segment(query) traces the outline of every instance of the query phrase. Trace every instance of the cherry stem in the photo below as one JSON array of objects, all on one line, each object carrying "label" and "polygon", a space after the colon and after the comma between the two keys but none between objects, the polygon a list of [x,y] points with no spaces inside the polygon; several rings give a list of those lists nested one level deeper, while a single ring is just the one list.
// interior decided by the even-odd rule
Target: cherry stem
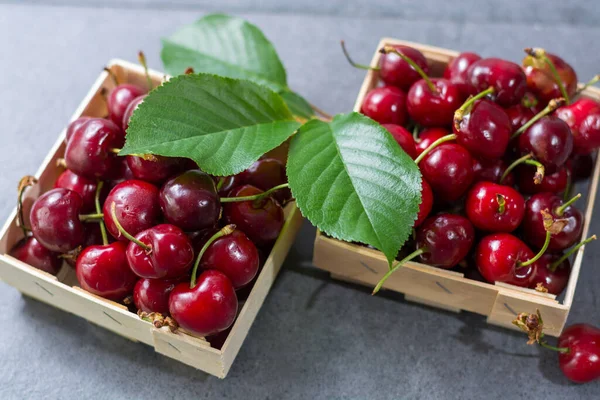
[{"label": "cherry stem", "polygon": [[87,214],[83,214],[79,215],[79,220],[83,222],[91,221],[95,221],[103,218],[104,216],[101,212],[99,213]]},{"label": "cherry stem", "polygon": [[535,123],[543,117],[551,113],[560,107],[566,104],[565,98],[559,98],[557,99],[552,99],[544,109],[537,114],[521,127],[511,136],[511,140],[517,137],[524,132]]},{"label": "cherry stem", "polygon": [[551,238],[552,235],[550,231],[546,231],[545,241],[542,247],[538,253],[532,258],[526,261],[517,263],[517,268],[520,268],[528,266],[534,263],[540,259],[546,251],[548,248]]},{"label": "cherry stem", "polygon": [[594,85],[600,81],[600,73],[599,75],[595,75],[592,79],[583,85],[577,92],[577,94],[579,94],[590,86]]},{"label": "cherry stem", "polygon": [[230,234],[234,232],[236,226],[232,224],[225,226],[211,237],[208,240],[201,249],[195,261],[192,272],[191,277],[190,284],[190,288],[194,288],[196,284],[197,271],[203,255],[211,244],[218,239],[222,237]]},{"label": "cherry stem", "polygon": [[571,195],[571,191],[573,187],[573,183],[572,172],[567,171],[567,182],[564,193],[563,194],[563,201],[568,201],[568,200]]},{"label": "cherry stem", "polygon": [[149,72],[145,55],[142,51],[138,51],[138,60],[144,69],[145,75],[147,82],[149,92],[153,89],[153,83],[151,78]]},{"label": "cherry stem", "polygon": [[456,139],[457,135],[455,134],[450,134],[440,138],[435,141],[428,147],[415,159],[415,163],[418,165],[422,159],[436,147],[441,144],[445,142],[451,141]]},{"label": "cherry stem", "polygon": [[377,67],[373,67],[362,64],[355,63],[350,56],[345,46],[345,44],[344,40],[341,40],[341,44],[342,50],[348,62],[354,67],[360,69],[378,71],[381,69]]},{"label": "cherry stem", "polygon": [[538,102],[537,98],[534,96],[530,94],[526,93],[521,102],[521,104],[523,107],[530,108],[537,106]]},{"label": "cherry stem", "polygon": [[527,54],[545,62],[550,69],[552,74],[555,81],[559,87],[561,93],[567,104],[571,103],[570,102],[568,94],[560,76],[553,62],[547,55],[544,49],[538,48],[526,48],[525,51]]},{"label": "cherry stem", "polygon": [[545,173],[545,169],[543,165],[537,161],[530,159],[534,156],[532,154],[528,154],[521,157],[516,160],[508,166],[500,178],[499,183],[503,182],[512,170],[521,164],[525,164],[532,165],[537,167],[536,173],[534,176],[534,184],[540,184],[543,179]]},{"label": "cherry stem", "polygon": [[25,238],[31,230],[25,226],[25,220],[23,212],[23,198],[26,188],[34,185],[38,182],[36,178],[28,175],[24,177],[19,181],[18,190],[17,213],[17,223],[23,232]]},{"label": "cherry stem", "polygon": [[120,85],[119,84],[117,77],[114,72],[107,67],[106,68],[105,66],[104,71],[106,71],[113,81],[115,85],[116,86]]},{"label": "cherry stem", "polygon": [[428,251],[426,247],[421,248],[416,250],[401,260],[395,263],[390,269],[378,283],[371,294],[374,295],[379,292],[379,291],[387,279],[396,271],[403,266],[406,262],[410,261],[416,257]]},{"label": "cherry stem", "polygon": [[541,341],[538,341],[538,344],[543,347],[563,354],[568,354],[570,350],[568,347],[562,347],[562,348],[549,345],[547,342],[543,341],[539,340]]},{"label": "cherry stem", "polygon": [[219,191],[223,186],[227,177],[220,177],[216,185],[216,190]]},{"label": "cherry stem", "polygon": [[142,248],[148,253],[152,251],[152,247],[144,243],[137,239],[126,231],[120,223],[117,217],[116,212],[116,204],[114,201],[111,205],[111,215],[114,222],[119,232],[126,238],[132,242],[136,244]]},{"label": "cherry stem", "polygon": [[558,266],[576,252],[582,247],[591,242],[592,241],[597,239],[596,235],[594,235],[581,242],[572,248],[558,259],[551,264],[548,267],[550,271],[554,272]]},{"label": "cherry stem", "polygon": [[101,235],[102,239],[104,245],[108,245],[108,238],[107,234],[106,229],[101,211],[100,199],[101,193],[104,183],[103,181],[98,181],[94,200],[95,206],[95,210],[97,214],[102,216],[98,222],[100,226]]},{"label": "cherry stem", "polygon": [[109,149],[108,150],[108,151],[115,154],[120,154],[118,153],[122,150],[121,149],[115,148],[111,148]]},{"label": "cherry stem", "polygon": [[255,201],[259,201],[268,196],[272,193],[278,190],[289,187],[289,183],[285,183],[276,186],[264,192],[255,195],[235,197],[224,197],[219,200],[224,203],[232,202]]},{"label": "cherry stem", "polygon": [[418,143],[421,139],[419,137],[419,127],[416,123],[413,129],[412,133],[414,141]]},{"label": "cherry stem", "polygon": [[571,205],[580,198],[581,198],[581,194],[579,193],[569,200],[560,206],[556,208],[555,213],[557,216],[561,217],[566,209],[568,207]]},{"label": "cherry stem", "polygon": [[417,63],[409,57],[401,53],[395,48],[392,46],[385,46],[379,50],[381,54],[386,54],[393,53],[409,64],[425,81],[430,90],[434,93],[439,93],[436,87],[429,77]]},{"label": "cherry stem", "polygon": [[485,90],[479,93],[474,96],[470,96],[461,106],[460,108],[455,111],[454,116],[453,122],[455,127],[457,131],[460,130],[460,124],[462,121],[466,110],[474,104],[474,102],[490,94],[493,94],[495,90],[493,87],[490,87]]},{"label": "cherry stem", "polygon": [[332,120],[333,118],[334,117],[330,114],[321,109],[315,105],[311,103],[308,103],[313,111],[314,111],[321,116],[329,120]]},{"label": "cherry stem", "polygon": [[501,194],[496,194],[496,197],[498,205],[498,211],[497,209],[498,214],[502,214],[505,212],[506,206],[506,202],[505,197]]}]

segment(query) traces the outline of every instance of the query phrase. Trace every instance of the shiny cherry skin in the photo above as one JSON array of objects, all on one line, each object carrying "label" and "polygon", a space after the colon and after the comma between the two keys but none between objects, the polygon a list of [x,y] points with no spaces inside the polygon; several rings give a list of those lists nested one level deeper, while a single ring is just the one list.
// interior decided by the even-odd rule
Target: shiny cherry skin
[{"label": "shiny cherry skin", "polygon": [[446,79],[440,78],[432,78],[431,80],[436,90],[435,92],[430,89],[426,81],[423,78],[412,85],[407,95],[407,111],[412,120],[421,126],[426,127],[447,126],[451,125],[454,117],[454,112],[462,105],[464,98],[458,87]]},{"label": "shiny cherry skin", "polygon": [[111,209],[114,202],[116,206],[115,213],[119,222],[126,232],[134,236],[144,230],[148,229],[157,224],[161,216],[158,198],[159,191],[157,187],[147,182],[138,180],[129,180],[118,184],[111,190],[106,199],[103,206],[104,220],[108,231],[115,239],[123,241],[128,241],[119,231],[113,220]]},{"label": "shiny cherry skin", "polygon": [[450,134],[449,130],[442,128],[427,128],[420,132],[418,139],[415,145],[416,149],[417,156],[419,155],[426,149],[434,142],[439,139]]},{"label": "shiny cherry skin", "polygon": [[492,87],[495,89],[492,97],[501,107],[508,107],[519,103],[525,94],[527,87],[526,77],[520,66],[512,62],[497,58],[484,58],[473,63],[469,68],[467,72],[467,79],[471,89],[471,94],[475,94]]},{"label": "shiny cherry skin", "polygon": [[403,91],[396,87],[390,86],[383,86],[371,90],[366,95],[361,108],[361,112],[368,117],[382,124],[390,123],[391,124],[403,125],[407,122],[406,95]]},{"label": "shiny cherry skin", "polygon": [[[422,78],[413,67],[401,58],[396,53],[389,53],[381,56],[379,66],[380,68],[379,73],[380,77],[385,84],[397,87],[406,92],[416,82]],[[429,71],[427,60],[423,54],[418,50],[409,46],[395,45],[394,48],[399,52],[412,60],[427,74]]]},{"label": "shiny cherry skin", "polygon": [[80,195],[83,201],[82,208],[82,212],[87,213],[91,213],[95,208],[95,194],[97,186],[97,181],[86,178],[77,174],[68,169],[60,174],[55,183],[54,188],[62,188],[74,191]]},{"label": "shiny cherry skin", "polygon": [[44,247],[38,240],[33,237],[28,237],[18,242],[10,252],[11,256],[33,267],[53,275],[56,275],[59,271],[62,265],[62,260],[58,257],[59,254],[51,251]]},{"label": "shiny cherry skin", "polygon": [[563,255],[559,253],[545,253],[537,262],[538,266],[530,288],[534,290],[539,283],[548,290],[548,293],[556,295],[560,295],[566,287],[570,276],[571,268],[569,260],[567,259],[559,264],[553,272],[550,268],[550,265],[559,259]]},{"label": "shiny cherry skin", "polygon": [[81,252],[76,263],[76,275],[81,287],[86,291],[113,301],[120,302],[131,293],[136,283],[139,278],[133,273],[128,264],[126,256],[126,243],[118,241],[107,245],[98,245],[88,247]]},{"label": "shiny cherry skin", "polygon": [[[467,195],[466,200],[465,208],[467,216],[476,228],[484,231],[493,232],[512,232],[518,227],[523,219],[525,212],[525,201],[519,192],[511,187],[490,182],[481,182],[474,185]],[[500,206],[503,201],[504,205]]]},{"label": "shiny cherry skin", "polygon": [[82,116],[70,122],[66,130],[65,141],[66,142],[68,142],[72,136],[74,132],[80,128],[83,124],[93,118],[85,116]]},{"label": "shiny cherry skin", "polygon": [[453,125],[453,130],[457,137],[457,142],[468,150],[475,158],[497,159],[503,156],[506,151],[512,132],[512,128],[510,120],[504,110],[493,102],[484,99],[475,101],[470,110],[465,113],[458,126]]},{"label": "shiny cherry skin", "polygon": [[573,137],[567,124],[562,120],[555,116],[546,116],[537,121],[518,137],[518,145],[521,155],[532,154],[536,160],[543,164],[548,173],[552,173],[565,164],[573,149]]},{"label": "shiny cherry skin", "polygon": [[[232,202],[224,204],[223,211],[223,217],[227,224],[235,224],[237,228],[243,232],[258,246],[264,246],[271,245],[277,238],[283,226],[284,220],[284,215],[282,207],[272,198],[270,196],[258,202],[254,201]],[[245,185],[232,190],[228,197],[237,197],[257,195],[264,191],[250,185]]]},{"label": "shiny cherry skin", "polygon": [[417,156],[417,152],[414,139],[412,134],[402,126],[393,124],[382,124],[383,127],[390,132],[396,142],[401,146],[405,153],[409,155],[414,160]]},{"label": "shiny cherry skin", "polygon": [[65,253],[71,251],[83,243],[85,229],[83,223],[79,220],[79,216],[82,212],[83,202],[81,196],[77,193],[67,189],[57,188],[49,191],[40,196],[33,204],[30,213],[30,219],[33,236],[45,247],[53,252]]},{"label": "shiny cherry skin", "polygon": [[238,174],[239,175],[234,175],[222,177],[217,176],[212,178],[215,180],[215,184],[217,188],[217,192],[220,197],[226,197],[233,188],[243,185],[242,177]]},{"label": "shiny cherry skin", "polygon": [[[277,159],[273,158],[262,158],[255,162],[246,170],[240,173],[239,176],[240,181],[254,186],[265,191],[281,184],[287,183],[287,177],[284,163]],[[272,194],[281,204],[285,204],[291,197],[291,190],[287,189],[280,189]]]},{"label": "shiny cherry skin", "polygon": [[433,206],[433,194],[432,190],[430,186],[424,178],[422,178],[421,183],[421,202],[419,206],[419,210],[417,216],[417,218],[413,226],[415,228],[420,226],[430,214]]},{"label": "shiny cherry skin", "polygon": [[81,127],[74,132],[67,144],[65,152],[65,160],[68,168],[79,175],[92,179],[111,179],[114,175],[119,163],[117,155],[112,152],[111,149],[120,149],[124,144],[124,136],[120,128],[110,121],[102,118],[93,118],[84,123]]},{"label": "shiny cherry skin", "polygon": [[139,96],[132,100],[127,107],[123,115],[122,124],[122,129],[126,132],[129,126],[130,119],[134,112],[137,108],[143,101],[147,95],[145,94],[140,96]]},{"label": "shiny cherry skin", "polygon": [[430,185],[434,193],[446,202],[454,201],[460,198],[470,186],[473,180],[472,158],[469,152],[463,147],[457,144],[451,143],[443,143],[435,148],[422,159],[419,165],[423,176]]},{"label": "shiny cherry skin", "polygon": [[235,231],[214,241],[207,249],[202,258],[200,265],[201,268],[207,270],[217,270],[222,272],[229,278],[235,289],[239,289],[252,281],[258,272],[259,266],[259,254],[257,249],[253,242],[241,231],[235,229]]},{"label": "shiny cherry skin", "polygon": [[[547,104],[550,100],[558,98],[563,96],[559,86],[548,64],[543,60],[539,60],[531,56],[526,56],[522,63],[524,72],[526,76],[528,89],[532,91],[543,104]],[[546,53],[547,57],[552,61],[567,92],[570,97],[574,96],[577,89],[578,78],[572,67],[561,58],[551,53]]]},{"label": "shiny cherry skin", "polygon": [[480,55],[470,52],[461,52],[458,56],[451,60],[446,67],[443,77],[455,85],[463,95],[463,97],[467,97],[470,93],[470,87],[467,78],[468,78],[467,73],[468,69],[472,64],[481,59]]},{"label": "shiny cherry skin", "polygon": [[561,232],[551,236],[549,247],[550,250],[557,251],[563,250],[570,247],[580,239],[583,228],[583,214],[577,208],[572,205],[566,207],[562,215],[557,215],[557,208],[564,203],[562,198],[554,194],[545,192],[536,194],[527,200],[525,216],[522,224],[524,240],[532,246],[536,248],[541,248],[545,240],[545,230],[543,224],[543,219],[540,211],[548,209],[551,215],[556,219],[566,219],[567,223]]},{"label": "shiny cherry skin", "polygon": [[139,241],[145,244],[152,249],[146,250],[134,242],[129,242],[126,252],[128,262],[133,272],[141,278],[160,279],[177,278],[188,274],[191,266],[194,260],[194,251],[191,242],[184,232],[179,228],[170,224],[160,224],[140,232],[134,237]]},{"label": "shiny cherry skin", "polygon": [[[474,176],[473,183],[485,181],[496,183],[500,183],[501,178],[508,166],[506,162],[502,159],[485,160],[473,159],[473,170]],[[503,181],[502,184],[509,186],[513,185],[515,180],[512,172],[509,172]]]},{"label": "shiny cherry skin", "polygon": [[570,104],[561,107],[554,112],[556,116],[567,123],[573,136],[573,141],[574,153],[581,154],[588,154],[600,147],[600,104],[593,100],[588,98],[583,97]]},{"label": "shiny cherry skin", "polygon": [[199,170],[189,170],[167,181],[160,190],[160,206],[165,217],[170,223],[177,226],[185,231],[197,231],[214,227],[218,221],[221,208],[220,201],[214,181],[209,175]]},{"label": "shiny cherry skin", "polygon": [[218,270],[208,270],[201,273],[194,287],[190,289],[190,284],[186,282],[178,284],[172,291],[169,298],[169,312],[180,326],[198,336],[205,336],[212,335],[225,330],[233,324],[237,313],[238,303],[234,287],[228,277]]},{"label": "shiny cherry skin", "polygon": [[120,84],[110,91],[107,100],[107,106],[110,119],[122,129],[124,116],[127,109],[133,100],[145,94],[146,90],[139,86],[131,84]]},{"label": "shiny cherry skin", "polygon": [[520,191],[525,194],[532,194],[545,192],[556,193],[562,193],[566,189],[570,173],[568,167],[562,167],[552,174],[546,174],[540,184],[535,184],[534,177],[536,170],[535,166],[524,165],[517,167],[517,183]]},{"label": "shiny cherry skin", "polygon": [[128,155],[126,158],[128,166],[134,178],[157,184],[161,184],[169,178],[183,171],[184,164],[181,158],[171,157],[167,157],[152,155],[148,155],[140,157]]},{"label": "shiny cherry skin", "polygon": [[536,256],[527,245],[519,239],[511,234],[507,233],[495,233],[482,238],[476,248],[475,255],[475,262],[478,269],[481,274],[488,282],[493,283],[497,281],[511,284],[522,287],[530,287],[532,281],[537,269],[537,263],[522,267],[517,266],[519,262],[524,262]]},{"label": "shiny cherry skin", "polygon": [[[151,279],[143,278],[138,280],[133,289],[133,300],[137,309],[148,313],[154,312],[162,314],[164,316],[169,315],[169,295],[177,284],[183,282],[184,279]],[[185,281],[189,280],[189,277],[185,276]]]},{"label": "shiny cherry skin", "polygon": [[420,255],[421,261],[426,264],[447,269],[454,267],[467,256],[473,244],[475,234],[474,229],[471,223],[467,218],[457,215],[445,213],[433,216],[425,220],[421,226],[417,229],[416,236],[416,245],[417,249],[427,249],[424,253]]},{"label": "shiny cherry skin", "polygon": [[505,109],[505,111],[511,123],[512,131],[514,133],[534,117],[536,113],[529,107],[526,107],[520,103],[509,107]]},{"label": "shiny cherry skin", "polygon": [[584,180],[590,178],[593,171],[594,164],[594,160],[591,154],[573,154],[570,160],[572,162],[570,163],[572,175],[576,182],[577,181]]},{"label": "shiny cherry skin", "polygon": [[588,324],[576,324],[566,328],[559,337],[557,347],[570,349],[568,353],[558,353],[559,365],[564,375],[570,380],[577,383],[584,383],[596,380],[600,377],[600,329]]}]

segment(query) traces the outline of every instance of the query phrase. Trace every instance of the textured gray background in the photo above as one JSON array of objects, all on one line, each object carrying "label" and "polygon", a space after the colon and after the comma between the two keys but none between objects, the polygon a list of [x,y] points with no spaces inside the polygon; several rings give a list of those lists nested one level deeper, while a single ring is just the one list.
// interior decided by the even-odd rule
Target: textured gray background
[{"label": "textured gray background", "polygon": [[[155,354],[150,347],[130,342],[51,307],[21,296],[17,291],[0,282],[0,294],[4,325],[0,333],[0,397],[7,398],[207,398],[281,399],[286,398],[447,398],[452,399],[507,398],[598,398],[600,384],[572,385],[562,377],[554,355],[526,346],[521,335],[486,325],[484,318],[464,313],[457,315],[413,304],[393,295],[370,296],[365,288],[330,281],[326,275],[310,266],[314,230],[306,223],[225,382]],[[275,44],[287,68],[291,86],[319,106],[334,113],[350,110],[364,74],[347,66],[337,43],[343,37],[357,60],[369,60],[380,37],[388,36],[520,60],[524,46],[541,46],[564,56],[584,79],[600,72],[599,11],[596,0],[569,1],[550,0],[487,2],[472,0],[462,2],[394,0],[365,1],[351,0],[245,1],[241,0],[193,1],[129,0],[84,1],[34,0],[0,3],[0,161],[0,218],[4,220],[14,205],[16,183],[21,175],[34,172],[106,61],[114,57],[135,60],[136,51],[144,49],[152,66],[160,70],[159,39],[210,10],[237,13],[259,25]],[[598,291],[600,275],[595,269],[600,252],[598,243],[588,249],[569,322],[585,321],[598,324]],[[600,220],[595,218],[591,232],[599,232]]]}]

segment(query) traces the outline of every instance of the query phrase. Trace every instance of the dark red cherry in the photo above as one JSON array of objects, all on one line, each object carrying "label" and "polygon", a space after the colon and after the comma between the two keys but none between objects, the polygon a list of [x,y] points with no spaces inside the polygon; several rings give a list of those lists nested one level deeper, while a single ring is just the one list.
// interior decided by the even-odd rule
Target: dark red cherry
[{"label": "dark red cherry", "polygon": [[[287,178],[285,166],[282,162],[274,158],[261,158],[246,170],[239,174],[239,180],[245,184],[249,184],[265,191],[287,182]],[[286,188],[275,191],[273,195],[281,204],[285,204],[291,197],[291,191]]]},{"label": "dark red cherry", "polygon": [[[164,316],[169,314],[169,297],[171,292],[177,284],[182,282],[184,279],[149,279],[143,278],[138,280],[133,290],[133,300],[137,309],[148,313],[154,312],[162,314]],[[186,276],[186,281],[188,280]]]},{"label": "dark red cherry", "polygon": [[530,107],[526,107],[520,103],[509,107],[505,109],[505,111],[510,120],[513,134],[515,132],[529,121],[534,117],[536,113]]},{"label": "dark red cherry", "polygon": [[447,202],[455,201],[461,197],[470,186],[473,180],[472,158],[469,152],[463,147],[457,144],[451,143],[444,143],[431,150],[421,161],[419,165],[423,176],[430,185],[433,191],[442,201]]},{"label": "dark red cherry", "polygon": [[58,273],[62,265],[62,260],[58,257],[59,254],[51,251],[46,248],[37,240],[33,237],[31,237],[20,240],[10,252],[11,256],[31,266],[48,273],[55,275]]},{"label": "dark red cherry", "polygon": [[[454,113],[461,105],[463,101],[463,96],[459,89],[448,80],[441,78],[431,78],[430,83],[423,79],[419,80],[411,86],[407,96],[407,110],[410,117],[419,125],[425,127],[448,126],[453,123]],[[427,86],[431,83],[433,88]]]},{"label": "dark red cherry", "polygon": [[238,174],[239,175],[235,175],[222,177],[217,176],[212,178],[214,179],[218,194],[221,197],[225,197],[228,195],[229,191],[236,187],[243,185],[242,177]]},{"label": "dark red cherry", "polygon": [[198,336],[205,336],[212,335],[225,330],[231,326],[235,319],[238,307],[238,302],[234,287],[225,274],[216,270],[206,270],[200,275],[195,286],[190,289],[190,284],[186,282],[178,284],[172,291],[169,298],[169,312],[181,327]]},{"label": "dark red cherry", "polygon": [[476,100],[473,104],[464,114],[458,124],[453,124],[453,128],[454,132],[457,136],[457,142],[466,148],[475,158],[496,159],[502,157],[506,151],[512,131],[511,123],[507,115],[503,109],[491,101],[485,100]]},{"label": "dark red cherry", "polygon": [[109,182],[109,187],[112,188],[118,184],[123,182],[129,180],[135,179],[133,173],[129,167],[127,161],[127,157],[118,157],[118,165],[116,166],[114,175]]},{"label": "dark red cherry", "polygon": [[573,152],[579,154],[588,154],[596,149],[600,147],[600,104],[591,99],[583,97],[570,104],[561,107],[555,111],[557,117],[566,122],[570,129],[573,136]]},{"label": "dark red cherry", "polygon": [[453,59],[447,65],[443,76],[452,83],[457,86],[460,91],[463,95],[463,97],[467,97],[470,93],[470,86],[467,79],[467,73],[468,69],[472,64],[481,59],[481,57],[477,54],[469,52],[463,52]]},{"label": "dark red cherry", "polygon": [[577,181],[584,180],[591,177],[594,167],[594,160],[591,154],[574,154],[571,158],[571,170],[573,178]]},{"label": "dark red cherry", "polygon": [[148,229],[157,224],[161,216],[158,198],[159,191],[157,187],[147,182],[138,180],[129,180],[118,184],[111,190],[104,203],[103,207],[103,211],[106,227],[110,234],[117,239],[123,241],[127,241],[127,238],[120,233],[112,217],[111,209],[113,202],[116,207],[116,215],[120,224],[122,225],[125,231],[134,236],[144,230]]},{"label": "dark red cherry", "polygon": [[50,190],[42,195],[34,202],[30,212],[30,219],[32,232],[34,236],[43,246],[52,251],[61,253],[65,253],[74,249],[83,243],[85,230],[84,225],[79,219],[79,216],[82,212],[83,202],[81,196],[76,192],[66,189],[59,188]]},{"label": "dark red cherry", "polygon": [[416,232],[416,248],[426,250],[420,257],[421,261],[426,264],[447,269],[454,267],[462,260],[466,257],[472,246],[475,233],[472,224],[464,217],[452,214],[440,214],[426,219]]},{"label": "dark red cherry", "polygon": [[416,149],[417,156],[419,155],[426,149],[434,142],[439,139],[450,134],[449,130],[442,128],[427,128],[420,132],[418,140],[415,145]]},{"label": "dark red cherry", "polygon": [[112,150],[119,149],[124,145],[124,136],[120,128],[110,121],[102,118],[93,118],[84,123],[81,127],[74,132],[67,144],[65,152],[65,160],[68,168],[79,175],[92,179],[111,179],[115,174],[118,167],[118,157]]},{"label": "dark red cherry", "polygon": [[537,262],[538,266],[532,281],[530,288],[535,289],[540,284],[549,291],[547,292],[559,296],[567,286],[570,275],[571,269],[570,261],[566,259],[557,266],[555,270],[551,270],[551,265],[563,255],[559,253],[545,253]]},{"label": "dark red cherry", "polygon": [[120,302],[131,293],[138,278],[132,271],[127,263],[126,252],[126,243],[118,241],[108,245],[92,246],[88,247],[81,252],[76,263],[76,272],[77,278],[82,288],[87,291],[96,295],[115,301]]},{"label": "dark red cherry", "polygon": [[[225,203],[223,209],[223,216],[226,223],[235,225],[243,232],[258,246],[264,246],[272,244],[277,238],[283,226],[284,220],[284,215],[282,207],[269,196],[258,201],[249,201]],[[228,197],[236,197],[251,196],[263,193],[263,191],[251,185],[245,185],[232,190]]]},{"label": "dark red cherry", "polygon": [[221,207],[215,184],[212,178],[207,174],[199,170],[189,170],[167,181],[160,190],[160,206],[166,219],[172,224],[177,226],[185,231],[197,231],[213,227],[218,223]]},{"label": "dark red cherry", "polygon": [[583,227],[583,215],[578,209],[571,205],[567,206],[561,211],[560,207],[565,203],[560,196],[550,193],[539,193],[532,196],[526,203],[526,211],[522,226],[524,240],[534,247],[539,248],[543,246],[545,239],[545,231],[541,211],[547,209],[555,219],[566,219],[566,225],[560,233],[554,234],[551,237],[548,249],[556,251],[563,250],[575,244],[580,238]]},{"label": "dark red cherry", "polygon": [[430,214],[433,206],[433,194],[432,190],[430,186],[424,178],[422,178],[421,183],[421,202],[419,206],[419,210],[417,216],[417,218],[413,226],[414,228],[419,227]]},{"label": "dark red cherry", "polygon": [[95,194],[97,186],[97,181],[86,178],[75,173],[68,169],[60,174],[55,183],[54,187],[68,189],[74,191],[80,195],[83,201],[82,208],[82,212],[87,213],[93,212],[95,208]]},{"label": "dark red cherry", "polygon": [[[527,86],[536,96],[542,103],[547,104],[550,100],[563,97],[560,87],[555,78],[550,67],[545,60],[536,58],[528,54],[523,60],[522,64],[527,80]],[[546,53],[547,57],[552,61],[565,88],[569,97],[573,97],[577,89],[578,78],[572,67],[561,58],[551,53]]]},{"label": "dark red cherry", "polygon": [[382,124],[388,123],[400,125],[404,125],[407,121],[406,100],[406,94],[401,90],[396,87],[390,86],[383,86],[371,90],[366,95],[361,108],[361,112],[368,117]]},{"label": "dark red cherry", "polygon": [[536,122],[518,137],[518,143],[519,149],[522,155],[530,154],[531,153],[536,160],[543,164],[549,173],[556,171],[556,169],[564,165],[573,150],[573,137],[567,124],[562,120],[555,116],[546,116]]},{"label": "dark red cherry", "polygon": [[167,157],[152,155],[145,155],[141,157],[131,155],[126,157],[128,166],[134,178],[157,184],[159,184],[171,177],[183,171],[183,159],[174,157]]},{"label": "dark red cherry", "polygon": [[382,126],[389,131],[395,140],[409,156],[413,159],[417,158],[417,153],[414,139],[411,133],[403,127],[399,125],[391,124],[383,124]]},{"label": "dark red cherry", "polygon": [[[495,159],[491,160],[487,159],[482,160],[478,159],[473,159],[473,170],[474,176],[473,183],[485,181],[496,183],[500,183],[500,180],[509,165],[502,159]],[[511,187],[514,183],[514,176],[512,172],[509,172],[501,183]]]},{"label": "dark red cherry", "polygon": [[146,90],[136,85],[130,84],[120,84],[110,91],[107,101],[107,106],[110,119],[120,127],[122,127],[125,113],[128,107],[133,100],[145,94]]},{"label": "dark red cherry", "polygon": [[132,100],[127,107],[123,115],[122,123],[122,127],[123,131],[127,131],[131,117],[137,108],[143,101],[147,95],[145,94],[144,94]]},{"label": "dark red cherry", "polygon": [[525,202],[523,198],[517,191],[510,187],[489,182],[481,182],[474,185],[467,195],[466,200],[465,208],[467,216],[476,228],[484,231],[493,232],[511,232],[519,226],[525,214]]},{"label": "dark red cherry", "polygon": [[236,290],[250,283],[257,274],[259,266],[259,254],[257,249],[253,242],[243,233],[239,230],[235,230],[230,234],[219,238],[212,243],[207,249],[202,258],[200,265],[201,269],[214,270],[218,270],[225,274],[231,281]]},{"label": "dark red cherry", "polygon": [[499,282],[503,282],[523,287],[530,287],[537,268],[537,262],[526,266],[520,266],[519,263],[526,262],[536,256],[527,245],[516,237],[508,233],[496,233],[483,237],[476,248],[475,257],[475,262],[480,273],[489,283]]},{"label": "dark red cherry", "polygon": [[160,279],[167,278],[176,278],[187,275],[194,259],[194,251],[191,242],[183,231],[174,225],[168,224],[160,224],[140,232],[135,237],[136,240],[147,246],[147,248],[142,247],[133,241],[129,242],[126,253],[128,262],[133,272],[141,278]]},{"label": "dark red cherry", "polygon": [[534,177],[536,170],[535,166],[523,165],[517,166],[517,183],[521,192],[525,194],[532,194],[544,192],[557,193],[562,193],[566,188],[568,183],[569,171],[567,167],[562,167],[555,172],[550,174],[545,174],[543,179],[540,184],[535,184]]},{"label": "dark red cherry", "polygon": [[82,116],[70,122],[66,130],[65,142],[68,142],[72,136],[74,132],[80,128],[83,124],[93,118],[85,116]]},{"label": "dark red cherry", "polygon": [[566,328],[559,337],[558,344],[558,348],[567,348],[570,350],[565,353],[559,353],[559,365],[564,375],[570,380],[577,383],[584,383],[596,380],[600,377],[600,329],[588,324],[576,324]]},{"label": "dark red cherry", "polygon": [[503,107],[507,107],[519,103],[523,97],[527,88],[526,76],[520,66],[512,62],[496,58],[484,58],[473,63],[469,68],[467,72],[467,78],[471,88],[471,94],[476,94],[491,87],[495,90],[492,96],[497,103]]},{"label": "dark red cherry", "polygon": [[[395,53],[388,53],[381,56],[379,67],[380,67],[379,75],[382,80],[387,85],[398,87],[404,91],[408,91],[411,86],[417,81],[421,79],[419,73],[408,63]],[[427,60],[423,54],[418,50],[409,46],[395,45],[393,47],[400,53],[406,56],[412,60],[427,74],[429,70]]]}]

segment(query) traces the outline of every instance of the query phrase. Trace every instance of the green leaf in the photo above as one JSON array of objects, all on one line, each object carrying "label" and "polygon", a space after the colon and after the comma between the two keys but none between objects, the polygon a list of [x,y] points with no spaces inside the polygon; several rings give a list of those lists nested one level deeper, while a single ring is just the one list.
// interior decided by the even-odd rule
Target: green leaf
[{"label": "green leaf", "polygon": [[295,115],[302,118],[309,119],[314,116],[314,112],[310,104],[303,97],[296,93],[288,90],[284,90],[286,91],[279,92],[282,97],[288,106],[291,112]]},{"label": "green leaf", "polygon": [[400,147],[386,130],[374,121],[357,113],[336,116],[331,123],[312,120],[303,125],[291,141],[287,170],[290,187],[302,214],[320,229],[333,237],[347,241],[356,241],[369,244],[381,250],[391,264],[410,233],[421,202],[421,174],[415,163]]},{"label": "green leaf", "polygon": [[215,175],[231,175],[243,171],[266,152],[280,145],[300,126],[278,94],[264,87],[249,81],[226,78],[208,74],[193,74],[174,77],[148,94],[133,115],[127,132],[126,143],[120,154],[152,154],[175,157],[187,157],[192,159],[206,172]]}]

